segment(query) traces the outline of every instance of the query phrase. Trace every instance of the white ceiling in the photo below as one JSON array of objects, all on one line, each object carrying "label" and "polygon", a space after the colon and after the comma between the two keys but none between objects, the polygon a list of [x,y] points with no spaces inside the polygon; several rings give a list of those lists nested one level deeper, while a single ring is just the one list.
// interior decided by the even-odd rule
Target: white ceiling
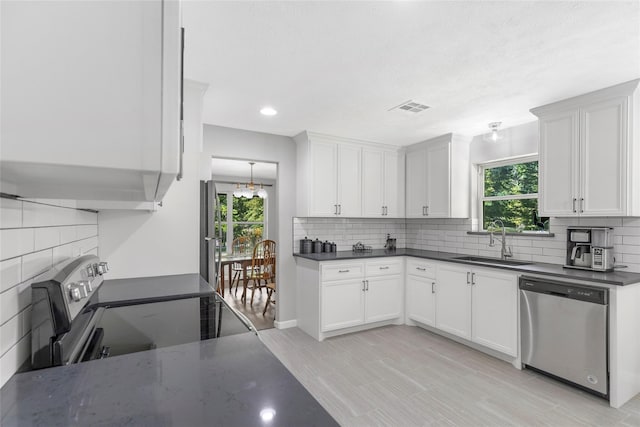
[{"label": "white ceiling", "polygon": [[[212,158],[212,171],[216,176],[231,177],[236,177],[240,180],[248,182],[250,180],[251,168],[248,160],[236,160],[228,159]],[[253,169],[253,173],[254,181],[267,179],[272,180],[276,180],[277,172],[277,165],[274,163],[267,163],[255,162]]]},{"label": "white ceiling", "polygon": [[[488,131],[487,123],[500,120],[505,128],[535,120],[531,108],[640,77],[640,0],[628,1],[498,1],[360,2],[318,1],[207,2],[189,1],[183,3],[183,20],[186,30],[185,77],[210,84],[204,100],[204,121],[211,124],[291,136],[305,130],[358,139],[405,145],[450,132],[475,135]],[[411,98],[432,108],[417,114],[387,110]],[[280,112],[272,118],[259,115],[259,109],[268,103]]]}]

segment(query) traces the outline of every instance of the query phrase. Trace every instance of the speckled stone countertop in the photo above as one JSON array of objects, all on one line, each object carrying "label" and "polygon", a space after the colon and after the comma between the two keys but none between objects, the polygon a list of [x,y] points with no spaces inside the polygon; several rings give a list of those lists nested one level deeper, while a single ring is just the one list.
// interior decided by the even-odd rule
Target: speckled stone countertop
[{"label": "speckled stone countertop", "polygon": [[[124,355],[110,358],[14,375],[0,392],[0,423],[3,427],[22,426],[110,426],[114,425],[151,426],[338,426],[334,420],[252,332],[244,334]],[[264,411],[270,411],[274,418],[269,422],[263,421]]]},{"label": "speckled stone countertop", "polygon": [[526,273],[548,275],[568,279],[584,280],[621,286],[640,283],[640,274],[619,271],[607,272],[600,272],[570,269],[557,264],[539,263],[534,263],[523,265],[490,265],[458,259],[457,258],[466,256],[462,254],[412,249],[397,249],[393,252],[382,249],[377,249],[364,253],[355,253],[351,251],[340,251],[331,253],[300,254],[295,252],[294,256],[320,262],[325,261],[346,261],[359,259],[400,256],[407,256],[472,265],[504,269]]}]

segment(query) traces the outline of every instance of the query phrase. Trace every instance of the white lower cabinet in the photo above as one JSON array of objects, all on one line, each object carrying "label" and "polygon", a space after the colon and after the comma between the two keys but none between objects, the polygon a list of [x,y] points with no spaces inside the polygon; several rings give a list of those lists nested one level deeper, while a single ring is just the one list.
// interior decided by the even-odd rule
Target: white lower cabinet
[{"label": "white lower cabinet", "polygon": [[495,270],[483,269],[474,269],[471,297],[472,305],[472,341],[509,355],[516,357],[518,352],[518,288],[516,275]]},{"label": "white lower cabinet", "polygon": [[440,263],[437,268],[436,281],[436,328],[516,358],[518,350],[518,296],[517,275],[496,269],[480,268],[473,268],[446,263]]},{"label": "white lower cabinet", "polygon": [[405,286],[406,286],[406,318],[411,321],[416,321],[429,326],[435,326],[436,313],[435,298],[436,293],[435,268],[433,264],[426,261],[409,259],[407,263]]},{"label": "white lower cabinet", "polygon": [[323,283],[321,291],[322,311],[321,315],[322,319],[322,331],[328,331],[350,327],[359,325],[364,323],[364,287],[363,280],[346,280],[348,281],[329,282]]},{"label": "white lower cabinet", "polygon": [[471,273],[469,268],[461,268],[454,265],[439,264],[437,270],[436,319],[436,328],[460,337],[467,339],[471,339],[471,306],[472,302],[471,293]]},{"label": "white lower cabinet", "polygon": [[403,303],[402,258],[389,258],[387,259],[374,259],[361,262],[348,263],[323,263],[320,268],[321,279],[320,284],[320,327],[322,333],[372,323],[401,318],[403,314]]},{"label": "white lower cabinet", "polygon": [[372,322],[376,322],[398,318],[402,316],[402,297],[403,293],[401,275],[394,276],[372,277],[365,280],[365,287],[366,291],[364,293],[366,297],[365,312],[365,320],[367,323]]}]

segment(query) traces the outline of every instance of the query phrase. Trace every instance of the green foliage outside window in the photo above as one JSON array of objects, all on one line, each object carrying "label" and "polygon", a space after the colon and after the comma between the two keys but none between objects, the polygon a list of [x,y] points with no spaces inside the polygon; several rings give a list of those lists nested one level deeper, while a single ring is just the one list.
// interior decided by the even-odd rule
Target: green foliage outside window
[{"label": "green foliage outside window", "polygon": [[505,226],[513,231],[536,230],[548,230],[548,218],[538,218],[538,160],[529,162],[520,163],[496,167],[488,167],[484,169],[484,191],[482,203],[483,217],[483,229],[487,229],[492,221],[499,219],[503,221]]},{"label": "green foliage outside window", "polygon": [[[234,197],[230,200],[230,194],[224,193],[220,193],[218,196],[220,203],[221,218],[222,224],[220,228],[222,239],[223,251],[228,252],[232,249],[227,250],[227,239],[235,239],[241,236],[248,236],[250,239],[250,247],[263,240],[264,228],[264,200],[256,196],[251,199]],[[227,230],[230,225],[234,235],[227,237]],[[232,201],[232,210],[229,212],[229,202]]]}]

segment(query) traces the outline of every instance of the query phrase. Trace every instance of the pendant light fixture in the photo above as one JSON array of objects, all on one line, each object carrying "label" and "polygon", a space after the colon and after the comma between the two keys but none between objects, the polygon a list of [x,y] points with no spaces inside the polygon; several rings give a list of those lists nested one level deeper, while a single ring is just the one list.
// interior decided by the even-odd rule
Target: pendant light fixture
[{"label": "pendant light fixture", "polygon": [[[260,184],[258,189],[256,184],[253,181],[253,167],[256,162],[249,162],[251,169],[250,181],[247,183],[236,183],[236,188],[233,193],[233,196],[237,198],[243,197],[246,198],[252,198],[257,195],[259,197],[263,199],[267,198],[267,192],[264,188],[263,184]],[[241,186],[244,185],[244,188]]]}]

